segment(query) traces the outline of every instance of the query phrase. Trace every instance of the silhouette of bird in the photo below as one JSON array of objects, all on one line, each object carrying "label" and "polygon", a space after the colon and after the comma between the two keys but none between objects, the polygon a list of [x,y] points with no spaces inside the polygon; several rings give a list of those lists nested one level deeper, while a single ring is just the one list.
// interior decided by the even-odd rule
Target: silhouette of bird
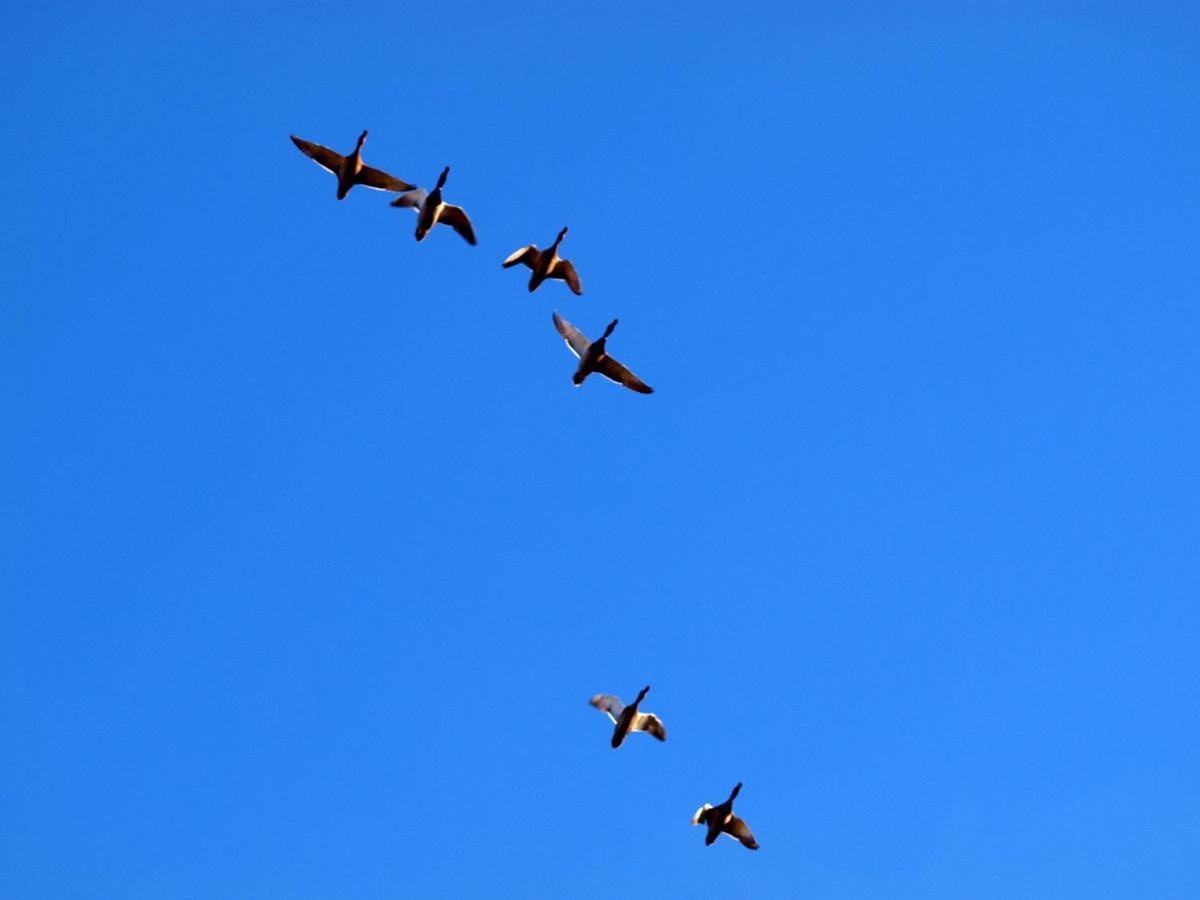
[{"label": "silhouette of bird", "polygon": [[362,149],[368,133],[365,129],[359,136],[355,149],[351,155],[343,156],[328,148],[299,138],[294,135],[289,136],[297,148],[323,168],[335,174],[338,180],[337,199],[342,200],[354,185],[359,184],[372,189],[396,192],[411,191],[414,186],[377,169],[364,165],[362,161]]},{"label": "silhouette of bird", "polygon": [[705,844],[710,845],[723,833],[737,840],[749,849],[756,850],[760,847],[745,821],[733,814],[733,803],[743,785],[739,782],[733,789],[728,799],[723,803],[715,807],[706,803],[697,811],[692,820],[693,825],[705,824],[707,828]]},{"label": "silhouette of bird", "polygon": [[395,207],[407,207],[415,209],[418,215],[415,237],[418,242],[422,241],[432,228],[438,224],[448,225],[460,234],[471,246],[477,243],[472,225],[465,211],[460,207],[444,203],[442,199],[442,191],[451,167],[445,166],[433,191],[428,193],[423,189],[418,188],[402,195],[393,201],[391,205]]},{"label": "silhouette of bird", "polygon": [[531,244],[512,253],[502,264],[505,269],[522,263],[532,270],[528,286],[529,291],[533,292],[546,278],[563,280],[577,296],[583,293],[579,277],[571,261],[558,257],[558,247],[569,230],[565,226],[559,233],[552,246],[544,251],[539,251],[536,245]]},{"label": "silhouette of bird", "polygon": [[613,722],[615,727],[611,743],[613,748],[619,748],[631,731],[639,731],[647,733],[661,741],[666,741],[666,731],[661,721],[655,714],[639,712],[638,707],[650,689],[648,685],[642,689],[634,703],[627,707],[623,706],[619,698],[613,695],[597,694],[590,699],[589,703],[606,714]]},{"label": "silhouette of bird", "polygon": [[553,321],[556,328],[566,342],[569,349],[581,360],[572,379],[576,387],[580,387],[589,374],[595,372],[610,380],[639,393],[650,394],[654,390],[606,352],[606,340],[619,322],[615,318],[597,341],[591,342],[572,324],[554,312]]}]

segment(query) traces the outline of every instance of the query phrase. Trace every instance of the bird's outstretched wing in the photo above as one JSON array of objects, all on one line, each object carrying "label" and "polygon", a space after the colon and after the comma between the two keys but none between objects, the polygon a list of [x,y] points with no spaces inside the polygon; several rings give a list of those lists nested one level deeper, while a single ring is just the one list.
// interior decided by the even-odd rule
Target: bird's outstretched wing
[{"label": "bird's outstretched wing", "polygon": [[725,833],[741,842],[746,847],[752,850],[757,850],[759,846],[754,836],[744,820],[736,816],[730,816],[723,829]]},{"label": "bird's outstretched wing", "polygon": [[412,208],[419,211],[423,205],[428,195],[424,189],[417,188],[404,194],[392,201],[391,206],[403,208]]},{"label": "bird's outstretched wing", "polygon": [[615,725],[624,709],[624,706],[618,697],[612,695],[596,694],[590,699],[589,703],[601,711],[608,715]]},{"label": "bird's outstretched wing", "polygon": [[666,741],[666,735],[665,728],[660,720],[656,715],[649,713],[639,713],[635,719],[631,729],[637,731],[641,731],[651,735],[661,741]]},{"label": "bird's outstretched wing", "polygon": [[582,357],[590,345],[588,339],[572,324],[554,312],[553,319],[556,328],[576,357]]},{"label": "bird's outstretched wing", "polygon": [[539,255],[537,246],[531,244],[516,251],[509,256],[502,264],[505,269],[519,264],[523,264],[533,270]]},{"label": "bird's outstretched wing", "polygon": [[559,259],[555,264],[548,277],[564,280],[576,295],[583,295],[580,279],[573,265],[569,260],[563,259]]},{"label": "bird's outstretched wing", "polygon": [[647,385],[623,365],[610,356],[605,356],[596,367],[596,371],[606,378],[639,393],[648,394],[653,393],[653,389]]},{"label": "bird's outstretched wing", "polygon": [[396,192],[405,192],[413,190],[415,186],[377,169],[364,165],[355,178],[356,183],[372,189]]},{"label": "bird's outstretched wing", "polygon": [[444,204],[438,216],[438,222],[449,225],[465,239],[469,244],[473,245],[477,243],[471,222],[462,207]]},{"label": "bird's outstretched wing", "polygon": [[322,167],[331,172],[337,174],[345,157],[321,145],[310,142],[291,135],[291,139],[298,149]]}]

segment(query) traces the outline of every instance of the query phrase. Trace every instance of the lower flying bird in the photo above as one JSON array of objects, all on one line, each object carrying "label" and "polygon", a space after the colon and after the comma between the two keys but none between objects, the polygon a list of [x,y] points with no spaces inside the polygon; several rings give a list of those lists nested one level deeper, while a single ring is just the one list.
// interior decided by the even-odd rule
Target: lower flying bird
[{"label": "lower flying bird", "polygon": [[647,685],[638,695],[637,699],[632,705],[625,707],[617,696],[597,694],[590,699],[590,704],[605,713],[616,724],[611,743],[613,748],[619,747],[631,731],[639,731],[647,733],[661,741],[666,741],[666,731],[660,719],[652,713],[639,713],[638,707],[650,689]]},{"label": "lower flying bird", "polygon": [[579,277],[572,263],[558,256],[558,247],[569,230],[565,226],[560,232],[551,247],[544,251],[539,251],[536,245],[529,245],[514,252],[502,263],[503,267],[508,268],[522,263],[532,270],[528,286],[531,293],[547,278],[563,280],[577,296],[583,293]]},{"label": "lower flying bird", "polygon": [[448,165],[443,170],[433,191],[429,193],[419,188],[404,194],[392,202],[391,206],[415,208],[418,216],[415,234],[416,239],[419,243],[437,223],[448,225],[460,234],[471,246],[477,243],[472,225],[464,210],[460,207],[447,204],[442,201],[442,190],[450,170]]},{"label": "lower flying bird", "polygon": [[759,846],[752,832],[743,820],[733,814],[733,803],[743,785],[739,782],[733,789],[728,799],[716,807],[706,803],[697,811],[692,820],[693,825],[707,825],[706,845],[711,845],[723,833],[737,840],[750,850],[757,850]]},{"label": "lower flying bird", "polygon": [[623,365],[606,353],[606,340],[619,322],[615,318],[608,326],[601,338],[591,343],[575,326],[554,312],[553,317],[554,325],[566,342],[568,347],[580,360],[572,380],[576,387],[580,387],[589,374],[596,372],[609,380],[623,385],[631,390],[645,394],[653,393],[653,389],[643,382]]},{"label": "lower flying bird", "polygon": [[337,199],[342,200],[354,185],[359,184],[373,189],[396,192],[411,191],[414,186],[377,169],[363,165],[361,152],[368,133],[365,129],[359,136],[355,150],[350,156],[343,156],[321,145],[304,140],[292,135],[291,139],[298,149],[322,167],[335,174],[338,180]]}]

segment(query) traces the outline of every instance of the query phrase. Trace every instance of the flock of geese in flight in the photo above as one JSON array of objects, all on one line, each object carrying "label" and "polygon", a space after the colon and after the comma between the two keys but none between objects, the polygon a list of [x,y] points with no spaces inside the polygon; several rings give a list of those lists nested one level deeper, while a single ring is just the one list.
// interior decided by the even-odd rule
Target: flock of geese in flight
[{"label": "flock of geese in flight", "polygon": [[[337,199],[342,201],[355,185],[401,194],[391,206],[414,209],[417,215],[415,238],[421,242],[438,224],[449,226],[471,245],[478,244],[470,219],[461,207],[444,202],[442,192],[449,174],[449,165],[443,169],[431,193],[362,162],[362,151],[368,132],[363,130],[351,155],[343,156],[323,146],[291,135],[291,139],[300,151],[337,177]],[[649,395],[654,390],[607,353],[606,343],[619,321],[615,318],[597,340],[591,341],[576,327],[554,311],[553,324],[579,362],[571,381],[578,388],[592,372],[637,392]],[[576,296],[583,294],[580,278],[572,262],[559,256],[558,249],[569,230],[564,226],[548,249],[540,250],[533,244],[518,249],[502,262],[504,269],[525,264],[532,272],[527,288],[532,293],[547,279],[562,280]],[[667,734],[661,720],[653,713],[640,712],[639,707],[651,688],[642,688],[633,704],[626,706],[615,695],[595,694],[589,703],[608,716],[615,726],[610,745],[618,749],[632,732],[642,732],[664,742]],[[737,783],[726,801],[716,806],[706,803],[693,815],[692,824],[707,827],[705,842],[709,846],[725,833],[753,851],[760,847],[745,821],[733,814],[733,804],[743,784]]]},{"label": "flock of geese in flight", "polygon": [[[442,192],[450,171],[449,165],[442,170],[434,189],[430,192],[363,163],[362,152],[368,133],[365,129],[360,135],[352,154],[344,156],[324,146],[294,136],[290,138],[300,151],[337,177],[337,199],[342,201],[355,185],[401,194],[391,203],[393,207],[413,209],[417,215],[415,238],[419,243],[439,224],[449,226],[471,245],[476,245],[477,241],[471,221],[463,208],[444,202]],[[590,374],[596,373],[635,392],[649,394],[654,390],[607,353],[606,341],[619,322],[613,319],[599,340],[591,341],[573,324],[554,311],[553,323],[571,351],[579,360],[572,384],[579,388]],[[569,230],[564,227],[548,250],[539,250],[534,243],[521,248],[511,254],[502,264],[504,269],[523,264],[532,271],[527,289],[532,293],[547,279],[562,280],[576,296],[583,293],[580,278],[572,262],[559,256],[558,249]]]},{"label": "flock of geese in flight", "polygon": [[[655,714],[640,712],[639,706],[651,688],[647,685],[639,693],[634,703],[626,707],[615,695],[595,694],[590,701],[591,705],[605,713],[614,724],[614,730],[610,745],[614,748],[619,748],[631,732],[644,732],[662,741],[666,741],[666,731],[661,721]],[[723,833],[737,840],[750,850],[757,850],[759,845],[745,821],[733,814],[733,803],[742,787],[740,781],[733,789],[727,801],[715,807],[707,803],[698,809],[692,819],[692,825],[705,825],[707,829],[705,843],[710,846]]]}]

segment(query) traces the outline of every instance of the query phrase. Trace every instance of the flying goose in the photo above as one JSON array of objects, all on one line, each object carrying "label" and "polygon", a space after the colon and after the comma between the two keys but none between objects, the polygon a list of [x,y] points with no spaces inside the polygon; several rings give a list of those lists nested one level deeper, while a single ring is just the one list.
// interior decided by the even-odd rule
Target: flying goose
[{"label": "flying goose", "polygon": [[536,245],[531,244],[512,253],[502,264],[505,269],[520,264],[528,266],[532,271],[528,286],[531,293],[547,278],[563,280],[577,296],[583,293],[578,274],[570,261],[558,257],[558,247],[568,232],[568,227],[563,227],[551,247],[544,251],[539,251]]},{"label": "flying goose", "polygon": [[437,224],[449,225],[463,237],[471,246],[477,243],[471,222],[462,208],[444,203],[441,191],[451,167],[445,166],[433,191],[429,194],[423,189],[418,188],[402,195],[393,201],[391,205],[397,207],[409,207],[415,209],[418,215],[415,237],[418,242],[422,241],[431,229]]},{"label": "flying goose", "polygon": [[610,323],[600,339],[591,343],[577,328],[554,312],[553,321],[556,328],[566,342],[568,347],[580,360],[578,367],[572,379],[575,386],[579,388],[590,373],[597,372],[609,380],[623,385],[631,390],[645,394],[653,393],[653,389],[647,385],[621,364],[606,353],[606,340],[619,322],[616,318]]},{"label": "flying goose", "polygon": [[335,174],[338,178],[337,199],[342,200],[354,185],[359,184],[373,189],[396,192],[411,191],[414,186],[377,169],[364,165],[362,161],[362,149],[368,133],[365,129],[359,136],[354,152],[349,156],[343,156],[321,145],[310,142],[291,135],[291,139],[298,149],[323,168]]},{"label": "flying goose", "polygon": [[650,689],[647,685],[638,695],[637,699],[632,705],[625,707],[617,696],[596,693],[590,700],[590,704],[605,713],[614,722],[615,728],[611,742],[612,748],[619,748],[631,731],[646,732],[661,741],[666,741],[665,727],[656,715],[649,713],[640,713],[637,708]]},{"label": "flying goose", "polygon": [[708,828],[704,844],[711,845],[723,833],[738,840],[746,847],[752,850],[757,850],[759,846],[752,832],[743,820],[732,813],[733,803],[743,785],[739,782],[733,789],[728,799],[715,808],[706,802],[695,814],[692,820],[693,825],[704,824]]}]

